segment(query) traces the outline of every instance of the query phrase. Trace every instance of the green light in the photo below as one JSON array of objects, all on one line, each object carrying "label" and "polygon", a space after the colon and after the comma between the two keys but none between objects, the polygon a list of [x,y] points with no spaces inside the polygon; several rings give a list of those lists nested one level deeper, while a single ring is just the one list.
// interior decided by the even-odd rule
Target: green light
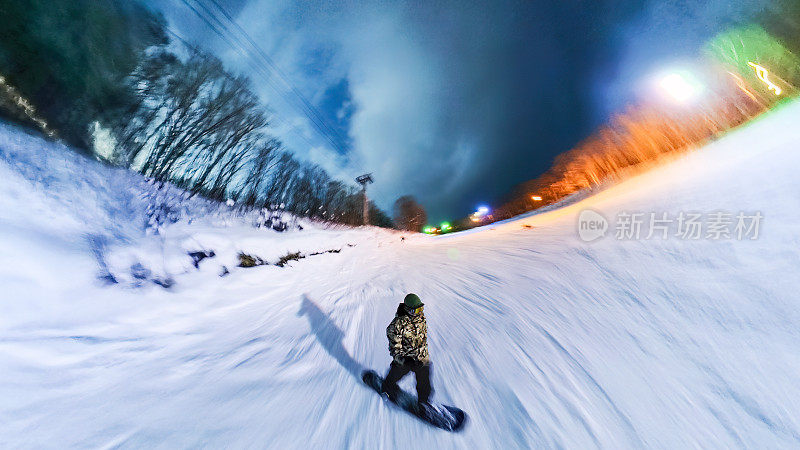
[{"label": "green light", "polygon": [[441,224],[441,228],[444,232],[444,230],[448,230],[452,228],[451,224],[448,222],[442,222]]},{"label": "green light", "polygon": [[784,46],[782,42],[757,24],[752,24],[726,30],[717,35],[706,44],[705,52],[718,62],[736,78],[744,81],[740,89],[751,88],[773,96],[781,95],[783,89],[777,85],[785,79],[791,79],[796,76],[800,62],[797,56]]}]

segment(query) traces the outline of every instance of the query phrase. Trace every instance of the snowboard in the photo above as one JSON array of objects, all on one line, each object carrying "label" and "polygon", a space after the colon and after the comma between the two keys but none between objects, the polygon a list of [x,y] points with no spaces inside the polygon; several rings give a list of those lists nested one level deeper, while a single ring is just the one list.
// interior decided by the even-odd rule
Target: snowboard
[{"label": "snowboard", "polygon": [[418,405],[416,397],[402,390],[398,390],[398,394],[395,401],[390,400],[386,394],[381,392],[383,377],[371,370],[367,370],[362,373],[362,379],[366,385],[370,387],[381,395],[385,400],[394,404],[403,410],[435,427],[450,431],[456,432],[461,430],[465,424],[467,417],[463,410],[452,406],[431,403],[430,406],[426,405]]}]

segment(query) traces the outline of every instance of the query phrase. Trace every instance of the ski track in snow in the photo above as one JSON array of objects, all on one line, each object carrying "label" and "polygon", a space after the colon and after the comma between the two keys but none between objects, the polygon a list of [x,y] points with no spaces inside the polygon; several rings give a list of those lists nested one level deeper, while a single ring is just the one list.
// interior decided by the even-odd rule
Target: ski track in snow
[{"label": "ski track in snow", "polygon": [[[4,249],[0,255],[6,288],[0,332],[0,446],[20,448],[111,447],[356,448],[797,448],[800,444],[800,373],[798,292],[800,200],[795,169],[800,162],[800,133],[794,126],[800,107],[797,103],[737,131],[694,154],[561,209],[522,217],[469,232],[433,238],[414,235],[401,244],[398,234],[377,230],[309,230],[317,248],[342,247],[341,253],[310,257],[283,267],[238,268],[222,279],[211,269],[180,274],[173,290],[98,285],[94,258],[67,237],[53,244],[61,234],[32,214],[28,231],[13,220],[0,220]],[[426,304],[435,400],[464,408],[470,419],[462,433],[446,433],[390,408],[359,380],[362,369],[386,372],[389,362],[385,329],[406,292],[416,292]],[[612,219],[619,211],[666,212],[761,211],[764,217],[758,240],[662,240],[618,241],[611,236],[585,244],[576,235],[576,216],[589,207]],[[3,186],[6,208],[21,208],[39,193],[17,192],[18,184]],[[222,241],[240,228],[200,230]],[[285,236],[265,232],[246,236],[248,243],[265,235],[277,243]],[[46,257],[34,266],[28,253],[41,250]],[[413,393],[413,373],[400,384]]]}]

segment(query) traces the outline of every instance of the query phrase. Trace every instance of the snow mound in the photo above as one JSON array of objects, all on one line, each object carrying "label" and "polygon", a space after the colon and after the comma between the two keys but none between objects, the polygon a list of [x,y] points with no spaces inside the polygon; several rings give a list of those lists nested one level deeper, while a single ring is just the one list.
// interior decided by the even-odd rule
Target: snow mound
[{"label": "snow mound", "polygon": [[[157,284],[168,288],[176,282],[175,278],[199,269],[206,275],[223,273],[238,265],[238,253],[246,252],[274,262],[287,253],[299,251],[308,254],[341,248],[349,243],[346,238],[326,240],[341,234],[329,226],[299,219],[286,212],[265,209],[257,210],[241,208],[232,202],[220,203],[204,200],[166,183],[160,183],[124,169],[111,167],[90,159],[61,144],[50,142],[10,125],[0,124],[0,208],[5,213],[0,219],[0,266],[6,291],[10,298],[39,297],[61,297],[65,290],[112,283],[128,288]],[[214,256],[202,263],[192,253]],[[286,231],[285,237],[272,230]]]}]

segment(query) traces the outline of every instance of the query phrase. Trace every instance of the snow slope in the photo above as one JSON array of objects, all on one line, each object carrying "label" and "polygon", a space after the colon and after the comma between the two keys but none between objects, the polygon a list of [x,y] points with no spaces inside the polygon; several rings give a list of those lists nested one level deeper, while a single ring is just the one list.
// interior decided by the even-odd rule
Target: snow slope
[{"label": "snow slope", "polygon": [[[254,229],[232,219],[227,224],[179,222],[165,227],[163,235],[114,240],[122,255],[161,239],[166,247],[199,238],[207,248],[240,246],[340,248],[341,252],[308,257],[283,268],[272,266],[233,270],[227,277],[217,277],[220,261],[203,261],[199,271],[178,271],[173,289],[98,284],[96,260],[78,235],[80,214],[69,205],[77,199],[60,197],[24,175],[26,163],[7,156],[0,162],[2,194],[0,274],[5,290],[0,321],[0,444],[5,447],[443,448],[714,448],[747,447],[791,448],[800,446],[800,319],[796,293],[800,291],[799,181],[794,173],[800,162],[799,104],[793,104],[684,158],[563,208],[463,233],[438,237],[415,236],[401,243],[397,234],[372,229],[313,229],[286,235]],[[363,367],[384,371],[389,362],[384,333],[398,302],[406,292],[417,292],[426,304],[435,399],[462,407],[471,419],[461,434],[441,432],[386,406],[357,379]],[[759,212],[764,216],[758,240],[616,239],[612,235],[587,244],[575,232],[579,212],[590,207],[610,220],[623,211],[666,213]],[[72,226],[55,228],[30,208],[60,204]],[[103,195],[91,183],[79,182],[83,198]],[[107,169],[88,164],[85,179],[107,176]],[[119,223],[97,221],[97,232],[106,235]],[[38,142],[24,141],[42,151],[64,152]],[[7,155],[9,128],[0,149]],[[127,189],[123,186],[97,182],[110,189]],[[99,201],[97,216],[108,217]]]}]

